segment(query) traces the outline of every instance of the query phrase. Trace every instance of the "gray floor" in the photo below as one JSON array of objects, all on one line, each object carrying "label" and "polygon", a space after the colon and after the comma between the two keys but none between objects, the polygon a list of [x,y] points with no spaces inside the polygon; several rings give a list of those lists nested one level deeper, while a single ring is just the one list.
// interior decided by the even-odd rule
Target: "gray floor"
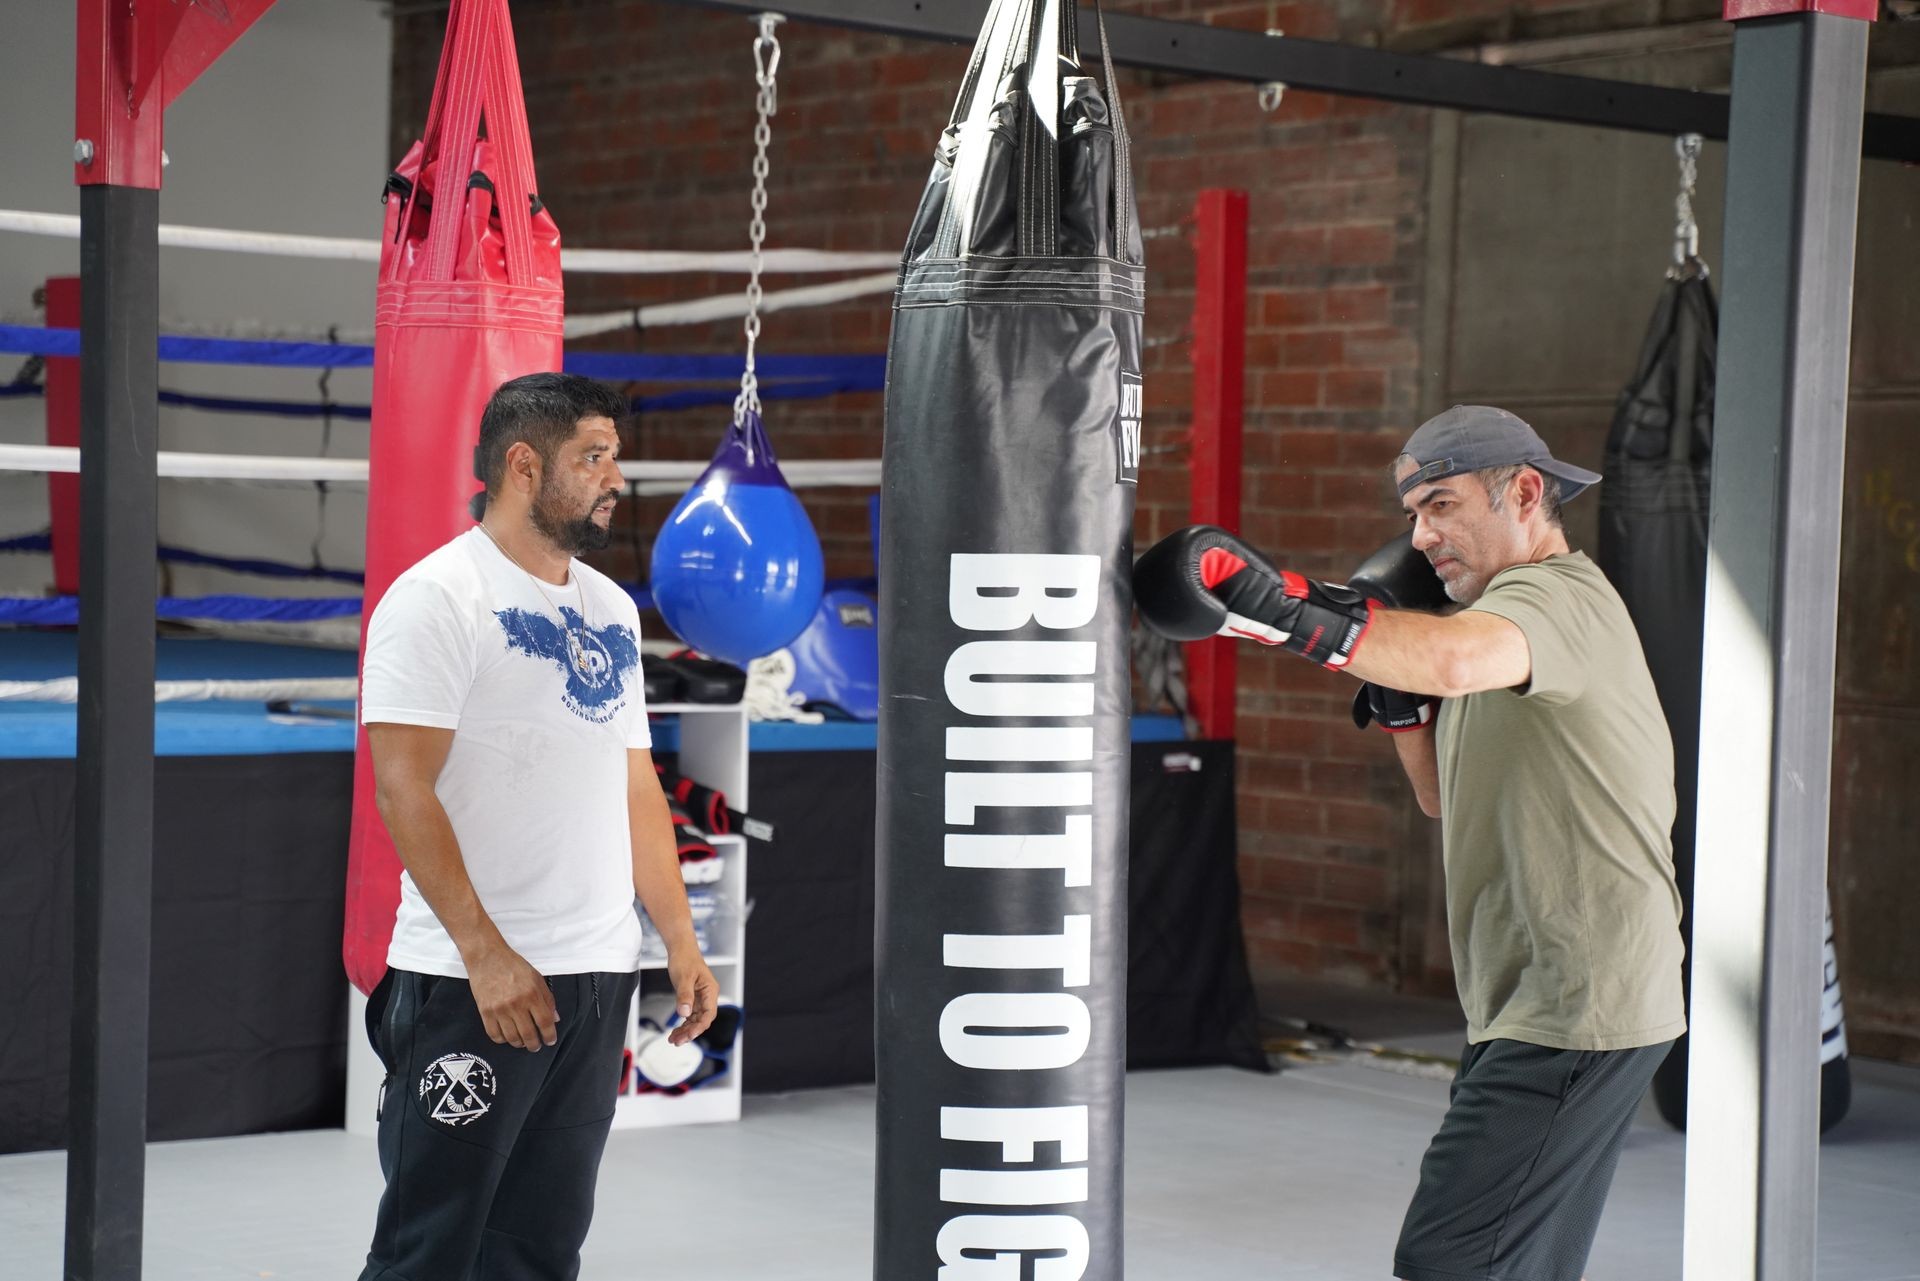
[{"label": "gray floor", "polygon": [[[1148,1280],[1376,1281],[1388,1275],[1390,1246],[1424,1146],[1444,1107],[1445,1082],[1353,1060],[1305,1064],[1268,1077],[1226,1069],[1135,1074],[1128,1083],[1127,1240],[1129,1275]],[[585,1280],[868,1281],[873,1091],[849,1088],[751,1100],[741,1124],[615,1134],[602,1172],[597,1220],[586,1250]],[[372,1142],[333,1131],[155,1145],[150,1149],[146,1256],[148,1281],[350,1281],[357,1273],[380,1185]],[[1920,1276],[1920,1071],[1861,1063],[1853,1114],[1822,1148],[1821,1281],[1913,1281]],[[1646,1115],[1630,1140],[1591,1265],[1591,1281],[1658,1281],[1679,1276],[1682,1138]],[[51,1153],[0,1157],[0,1272],[10,1281],[51,1281],[60,1276],[64,1156]]]}]

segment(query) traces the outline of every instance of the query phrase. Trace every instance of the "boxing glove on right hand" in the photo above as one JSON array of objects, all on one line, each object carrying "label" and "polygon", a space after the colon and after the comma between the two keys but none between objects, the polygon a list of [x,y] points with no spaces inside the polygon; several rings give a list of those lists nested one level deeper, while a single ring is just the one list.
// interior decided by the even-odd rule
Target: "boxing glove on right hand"
[{"label": "boxing glove on right hand", "polygon": [[1135,602],[1149,626],[1174,640],[1195,641],[1214,635],[1238,636],[1286,648],[1328,668],[1343,668],[1358,648],[1371,621],[1371,603],[1360,593],[1344,585],[1321,583],[1275,567],[1253,547],[1223,529],[1202,525],[1187,527],[1162,540],[1141,557],[1134,570]]}]

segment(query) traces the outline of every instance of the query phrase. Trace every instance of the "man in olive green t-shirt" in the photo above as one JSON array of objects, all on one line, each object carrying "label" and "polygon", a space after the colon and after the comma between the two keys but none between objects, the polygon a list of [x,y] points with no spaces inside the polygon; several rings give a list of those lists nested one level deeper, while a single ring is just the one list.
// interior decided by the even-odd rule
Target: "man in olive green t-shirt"
[{"label": "man in olive green t-shirt", "polygon": [[[1675,808],[1672,745],[1634,626],[1621,599],[1586,555],[1569,550],[1559,506],[1601,478],[1557,459],[1523,420],[1490,406],[1456,406],[1418,428],[1394,466],[1396,486],[1413,529],[1412,552],[1364,592],[1287,573],[1227,531],[1198,525],[1173,534],[1139,560],[1135,596],[1146,622],[1177,640],[1224,633],[1279,646],[1367,682],[1359,712],[1389,731],[1424,812],[1442,820],[1450,940],[1469,1036],[1444,1122],[1426,1154],[1393,1261],[1401,1281],[1579,1281],[1631,1119],[1659,1064],[1683,1029],[1681,909],[1669,843]],[[1434,575],[1461,610],[1445,614],[1380,606],[1434,594]]]},{"label": "man in olive green t-shirt", "polygon": [[1627,1129],[1654,1072],[1684,1028],[1680,903],[1669,840],[1675,812],[1672,742],[1633,622],[1614,588],[1586,554],[1569,550],[1559,504],[1601,478],[1558,461],[1520,418],[1486,406],[1458,406],[1421,426],[1395,464],[1395,481],[1414,528],[1413,541],[1465,611],[1446,621],[1477,630],[1493,678],[1444,689],[1433,732],[1396,734],[1396,748],[1426,812],[1441,818],[1451,947],[1469,1032],[1448,1116],[1427,1154],[1395,1255],[1396,1275],[1408,1281],[1486,1277],[1575,1281],[1582,1273]]},{"label": "man in olive green t-shirt", "polygon": [[[1670,837],[1675,808],[1671,741],[1633,624],[1613,588],[1586,554],[1562,550],[1544,560],[1501,569],[1470,608],[1514,624],[1530,653],[1530,678],[1523,687],[1472,693],[1443,703],[1435,737],[1453,961],[1472,1044],[1504,1037],[1563,1050],[1616,1050],[1672,1041],[1682,1030],[1680,899],[1672,871]],[[1422,765],[1420,745],[1399,739],[1416,768]]]}]

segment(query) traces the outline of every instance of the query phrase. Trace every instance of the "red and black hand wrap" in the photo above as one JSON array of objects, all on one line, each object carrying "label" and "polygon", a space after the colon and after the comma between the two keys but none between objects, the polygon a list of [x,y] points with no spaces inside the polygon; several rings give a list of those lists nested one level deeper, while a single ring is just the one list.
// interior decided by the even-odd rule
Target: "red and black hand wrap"
[{"label": "red and black hand wrap", "polygon": [[1195,640],[1216,634],[1242,637],[1288,649],[1332,669],[1346,666],[1362,642],[1371,620],[1371,604],[1363,595],[1343,585],[1323,583],[1277,569],[1251,546],[1216,526],[1193,526],[1176,532],[1148,551],[1136,566],[1134,580],[1137,603],[1144,619],[1157,630],[1177,640]]},{"label": "red and black hand wrap", "polygon": [[[1410,534],[1402,533],[1368,558],[1348,580],[1350,587],[1388,608],[1433,612],[1450,604],[1444,586],[1424,554],[1413,547]],[[1437,714],[1440,699],[1365,682],[1354,698],[1352,714],[1356,727],[1363,729],[1375,724],[1392,734],[1428,728]]]},{"label": "red and black hand wrap", "polygon": [[1390,733],[1401,733],[1427,728],[1437,714],[1440,700],[1431,696],[1410,693],[1366,682],[1356,693],[1352,707],[1352,718],[1357,728],[1365,729],[1375,724]]}]

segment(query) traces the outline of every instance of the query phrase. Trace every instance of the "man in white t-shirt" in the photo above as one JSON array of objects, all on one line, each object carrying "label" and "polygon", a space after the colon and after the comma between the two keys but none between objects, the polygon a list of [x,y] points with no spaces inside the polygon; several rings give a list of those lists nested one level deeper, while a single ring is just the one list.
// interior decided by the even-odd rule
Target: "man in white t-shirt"
[{"label": "man in white t-shirt", "polygon": [[361,708],[374,763],[378,806],[405,869],[385,978],[369,998],[368,1031],[385,1065],[378,1145],[386,1183],[363,1281],[573,1281],[591,1215],[598,1167],[613,1115],[641,945],[636,896],[665,941],[681,1020],[669,1038],[684,1045],[712,1022],[718,989],[697,948],[666,801],[652,765],[635,602],[611,580],[572,557],[605,546],[623,479],[615,461],[625,403],[611,388],[568,374],[533,374],[501,385],[484,410],[475,465],[488,490],[483,522],[415,564],[384,594],[367,628]]}]

